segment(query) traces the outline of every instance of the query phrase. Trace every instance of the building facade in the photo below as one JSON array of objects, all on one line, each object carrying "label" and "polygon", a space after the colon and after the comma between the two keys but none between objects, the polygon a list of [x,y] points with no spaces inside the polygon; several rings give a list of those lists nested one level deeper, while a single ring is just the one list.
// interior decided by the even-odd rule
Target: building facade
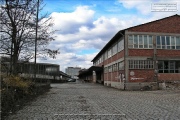
[{"label": "building facade", "polygon": [[68,67],[67,69],[66,67],[65,73],[69,75],[73,78],[78,79],[79,71],[82,69],[79,67]]},{"label": "building facade", "polygon": [[[138,89],[144,86],[148,85],[152,85],[158,87],[159,83],[163,82],[174,81],[180,81],[180,15],[175,15],[158,20],[125,29],[118,32],[104,47],[94,58],[92,61],[94,65],[89,69],[88,69],[86,73],[89,78],[93,78],[90,80],[94,82],[101,81],[104,85],[111,86],[116,88],[125,89]],[[83,76],[83,73],[78,76]],[[99,69],[102,68],[102,70]]]}]

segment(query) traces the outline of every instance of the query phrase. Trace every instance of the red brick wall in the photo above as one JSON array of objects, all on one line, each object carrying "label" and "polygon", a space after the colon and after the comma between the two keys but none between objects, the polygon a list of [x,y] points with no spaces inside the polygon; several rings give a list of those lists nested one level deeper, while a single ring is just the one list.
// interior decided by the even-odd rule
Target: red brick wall
[{"label": "red brick wall", "polygon": [[[129,56],[147,56],[152,57],[154,53],[154,50],[152,49],[129,49]],[[158,56],[161,57],[180,57],[180,50],[173,50],[161,49],[157,49],[157,58]]]},{"label": "red brick wall", "polygon": [[164,50],[160,49],[162,50],[157,50],[157,56],[164,57],[180,57],[180,50]]},{"label": "red brick wall", "polygon": [[[120,51],[122,52],[119,52],[113,56],[107,59],[102,63],[105,65],[106,65],[119,59],[123,57],[124,57],[124,50]],[[102,65],[102,64],[101,63],[101,65]]]},{"label": "red brick wall", "polygon": [[104,73],[104,81],[107,81],[108,79],[108,73]]},{"label": "red brick wall", "polygon": [[128,31],[135,32],[151,32],[166,33],[180,33],[180,16],[177,15],[163,19],[159,20],[149,23],[135,27],[133,27],[129,29],[128,30]]},{"label": "red brick wall", "polygon": [[129,49],[129,56],[148,56],[152,57],[153,55],[153,49]]},{"label": "red brick wall", "polygon": [[180,73],[159,73],[158,76],[158,81],[163,81],[161,82],[166,81],[175,81],[180,80]]},{"label": "red brick wall", "polygon": [[114,71],[116,72],[112,72],[112,80],[113,82],[117,82],[118,80],[118,71]]},{"label": "red brick wall", "polygon": [[[154,79],[154,70],[129,70],[129,78],[129,82],[152,82]],[[132,72],[134,72],[134,75],[130,74]]]}]

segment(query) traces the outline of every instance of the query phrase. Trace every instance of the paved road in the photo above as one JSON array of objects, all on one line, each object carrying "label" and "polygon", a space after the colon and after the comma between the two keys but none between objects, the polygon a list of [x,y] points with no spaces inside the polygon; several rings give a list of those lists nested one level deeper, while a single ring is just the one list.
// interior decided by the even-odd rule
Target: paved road
[{"label": "paved road", "polygon": [[122,91],[112,88],[107,87],[100,85],[89,83],[67,83],[63,84],[51,84],[52,88],[49,92],[44,95],[39,96],[37,99],[13,115],[9,116],[8,120],[180,120],[180,93],[177,91]]}]

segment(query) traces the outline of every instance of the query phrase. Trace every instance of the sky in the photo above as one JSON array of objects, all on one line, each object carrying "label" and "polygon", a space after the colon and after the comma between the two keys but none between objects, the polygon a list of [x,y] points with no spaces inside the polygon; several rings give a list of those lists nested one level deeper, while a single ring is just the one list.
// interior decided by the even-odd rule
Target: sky
[{"label": "sky", "polygon": [[[107,43],[118,31],[126,28],[145,23],[159,19],[177,14],[180,14],[180,0],[173,0],[169,1],[165,0],[44,0],[45,5],[43,9],[40,14],[48,13],[50,18],[52,16],[52,21],[54,25],[53,29],[58,31],[54,34],[55,40],[50,43],[48,47],[52,49],[59,49],[60,54],[56,55],[56,59],[48,58],[44,59],[38,58],[38,62],[57,64],[61,65],[60,66],[60,70],[64,72],[67,67],[75,67],[88,68],[93,65],[92,60],[97,54]],[[154,7],[151,6],[157,3],[174,4],[177,10],[171,11],[164,10],[158,11],[154,11]]]}]

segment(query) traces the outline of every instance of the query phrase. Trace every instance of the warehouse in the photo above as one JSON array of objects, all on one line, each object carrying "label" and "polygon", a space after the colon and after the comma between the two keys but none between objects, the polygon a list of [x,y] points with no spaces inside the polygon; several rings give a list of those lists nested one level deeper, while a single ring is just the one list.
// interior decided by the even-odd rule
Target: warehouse
[{"label": "warehouse", "polygon": [[[180,81],[180,15],[175,15],[147,23],[121,30],[114,36],[94,58],[92,61],[94,66],[88,69],[86,75],[90,77],[87,78],[92,78],[91,81],[94,82],[101,81],[104,85],[113,87],[121,89],[138,89],[144,86],[151,86],[159,87],[159,83],[173,81]],[[84,74],[79,74],[79,76],[83,76],[86,72],[82,72]],[[98,68],[102,68],[97,71],[95,70]],[[94,67],[96,69],[91,69]]]}]

